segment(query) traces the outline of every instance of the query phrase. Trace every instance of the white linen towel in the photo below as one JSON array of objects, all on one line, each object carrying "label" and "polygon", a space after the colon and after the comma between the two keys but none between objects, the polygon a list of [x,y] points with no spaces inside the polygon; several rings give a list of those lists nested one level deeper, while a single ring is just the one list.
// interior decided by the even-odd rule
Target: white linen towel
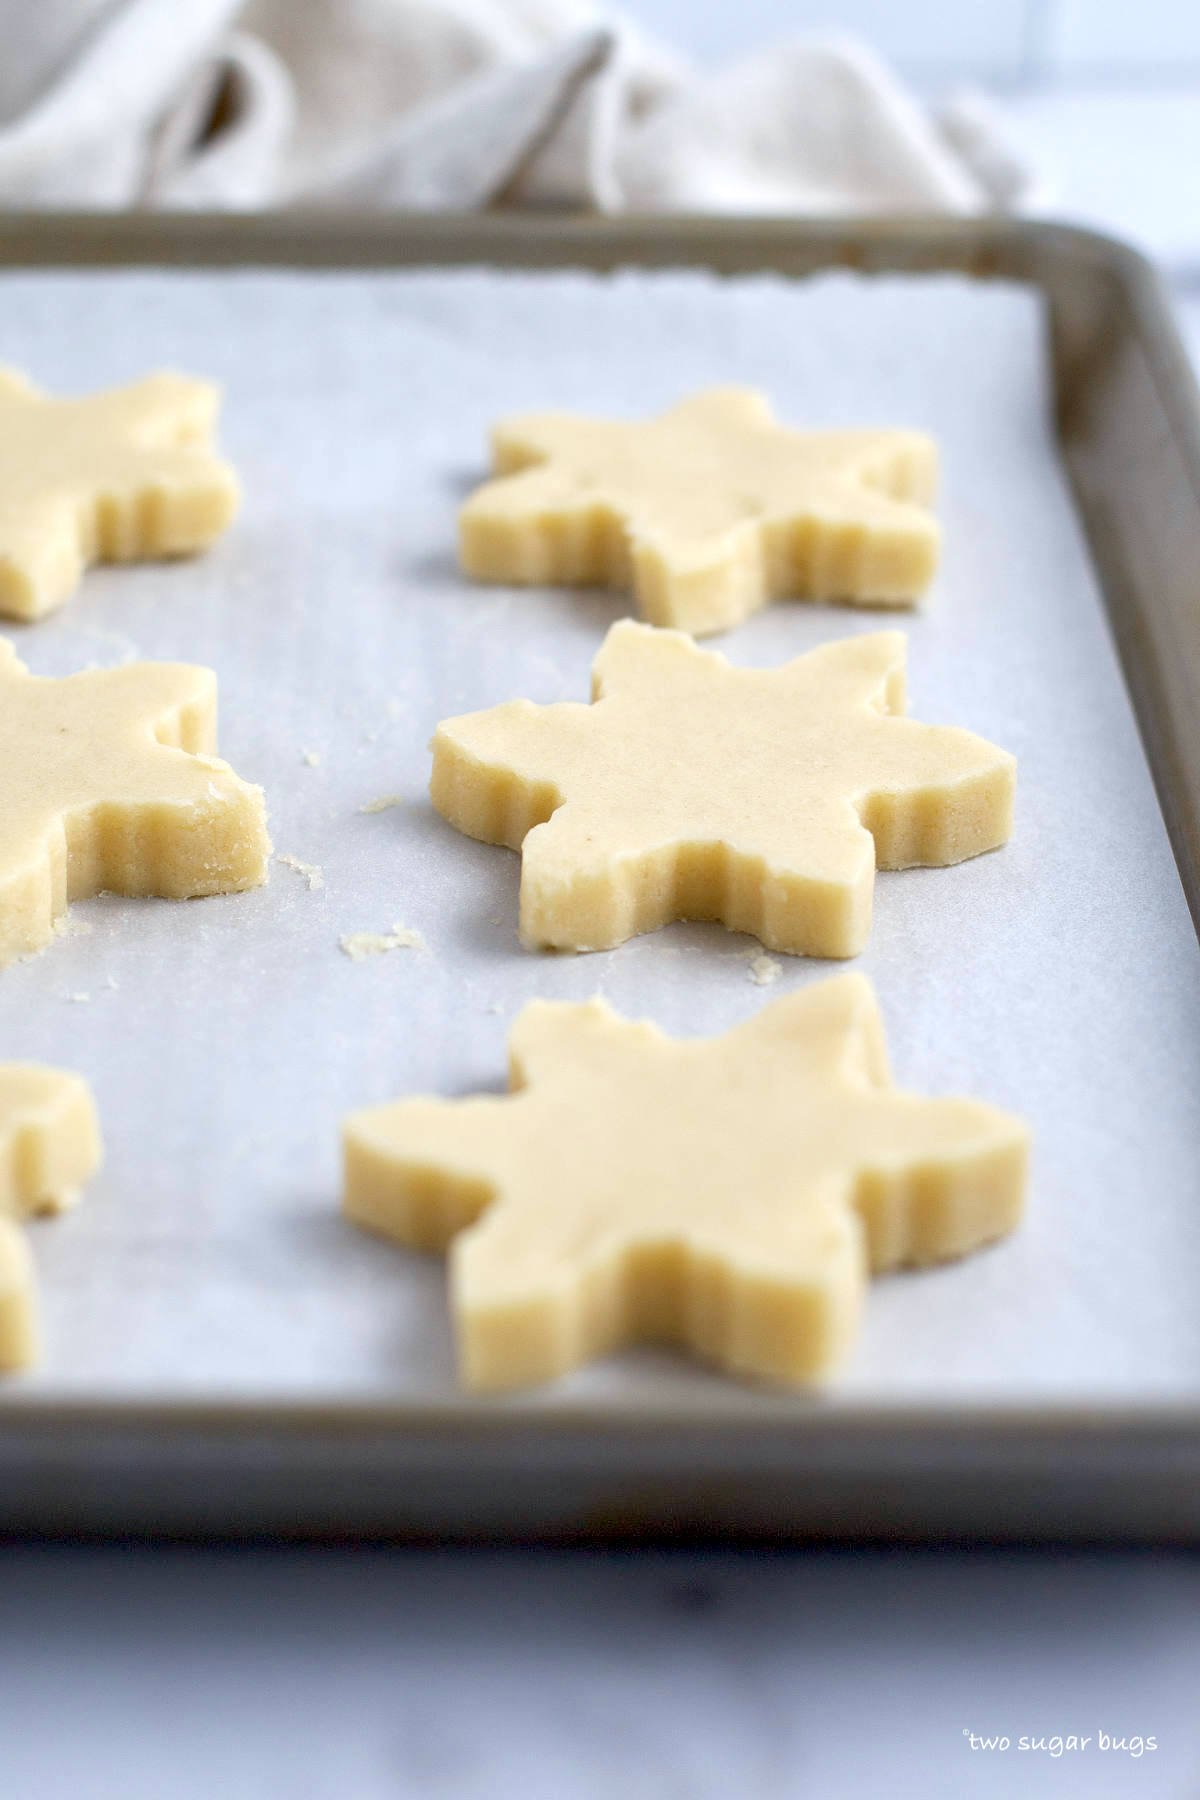
[{"label": "white linen towel", "polygon": [[1032,177],[990,114],[972,99],[936,119],[864,48],[847,40],[786,42],[718,72],[700,73],[647,38],[627,20],[577,0],[36,0],[0,0],[0,206],[122,208],[131,206],[254,209],[295,205],[437,209],[556,205],[607,210],[814,214],[873,211],[966,212],[1026,207],[1033,199]]}]

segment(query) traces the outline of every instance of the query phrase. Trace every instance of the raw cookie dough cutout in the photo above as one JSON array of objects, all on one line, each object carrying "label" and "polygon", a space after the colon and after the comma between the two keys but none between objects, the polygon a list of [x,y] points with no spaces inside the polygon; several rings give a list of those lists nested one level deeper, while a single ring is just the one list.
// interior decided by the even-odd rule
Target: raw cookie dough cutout
[{"label": "raw cookie dough cutout", "polygon": [[32,1065],[0,1065],[0,1371],[26,1366],[37,1358],[37,1328],[34,1272],[28,1246],[16,1220],[29,1216],[57,1213],[75,1204],[84,1183],[96,1172],[101,1160],[101,1142],[94,1104],[86,1083],[74,1074]]},{"label": "raw cookie dough cutout", "polygon": [[422,1250],[449,1249],[451,1297],[463,1380],[474,1389],[499,1389],[545,1381],[629,1342],[668,1342],[735,1373],[800,1384],[828,1374],[852,1343],[870,1274],[964,1255],[1015,1228],[1023,1203],[1029,1139],[1021,1121],[975,1100],[918,1098],[892,1086],[876,998],[864,976],[834,977],[776,1002],[721,1038],[680,1042],[617,1015],[604,1003],[531,1003],[514,1023],[510,1041],[510,1096],[458,1100],[412,1099],[355,1113],[344,1125],[345,1211],[356,1223]]},{"label": "raw cookie dough cutout", "polygon": [[527,947],[605,949],[676,919],[711,919],[755,936],[771,950],[847,958],[862,950],[869,932],[875,869],[953,864],[1004,843],[1010,834],[1015,772],[1013,756],[964,730],[905,719],[905,636],[892,631],[839,640],[770,670],[736,668],[684,635],[624,621],[612,627],[593,666],[593,704],[513,702],[441,723],[433,740],[432,802],[448,821],[470,836],[522,850],[520,934]]},{"label": "raw cookie dough cutout", "polygon": [[764,395],[730,386],[702,392],[650,421],[623,423],[557,413],[529,414],[502,421],[491,435],[496,478],[477,490],[460,512],[460,552],[463,571],[479,581],[607,586],[632,591],[646,620],[700,635],[729,628],[774,599],[787,597],[886,605],[909,605],[927,589],[937,565],[940,532],[930,510],[937,474],[936,446],[920,433],[884,430],[793,431],[776,423]]},{"label": "raw cookie dough cutout", "polygon": [[230,523],[237,509],[239,490],[233,470],[213,453],[213,437],[220,393],[212,384],[171,373],[156,374],[127,387],[79,399],[58,399],[45,395],[15,371],[0,369],[0,617],[36,620],[60,606],[76,588],[87,565],[100,561],[121,562],[194,553],[209,546]]},{"label": "raw cookie dough cutout", "polygon": [[35,678],[24,669],[8,640],[0,638],[0,966],[48,944],[69,901],[102,892],[184,898],[248,889],[266,881],[270,851],[262,790],[245,782],[215,755],[217,677],[204,667],[145,662],[55,679]]}]

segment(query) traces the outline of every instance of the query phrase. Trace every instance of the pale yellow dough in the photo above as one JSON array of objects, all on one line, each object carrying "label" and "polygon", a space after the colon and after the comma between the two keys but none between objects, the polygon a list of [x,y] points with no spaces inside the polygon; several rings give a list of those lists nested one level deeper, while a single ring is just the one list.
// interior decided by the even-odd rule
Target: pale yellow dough
[{"label": "pale yellow dough", "polygon": [[205,668],[146,662],[54,680],[29,676],[7,640],[0,638],[0,966],[49,942],[69,901],[103,891],[180,898],[243,890],[266,880],[270,849],[262,790],[246,783],[214,755],[216,727],[216,677]]},{"label": "pale yellow dough", "polygon": [[952,864],[1002,844],[1010,834],[1015,775],[1013,756],[967,731],[904,719],[905,636],[890,631],[830,643],[773,670],[740,669],[678,634],[626,621],[612,627],[593,666],[593,705],[514,702],[443,722],[433,739],[432,801],[446,819],[473,837],[522,849],[520,933],[527,947],[606,949],[674,919],[715,919],[780,951],[831,957],[853,956],[864,947],[870,925],[875,868]]},{"label": "pale yellow dough", "polygon": [[39,1343],[35,1273],[29,1247],[21,1230],[9,1220],[0,1218],[0,1373],[27,1367],[38,1359]]},{"label": "pale yellow dough", "polygon": [[504,421],[492,432],[493,463],[498,476],[469,498],[460,513],[460,554],[464,572],[482,582],[596,584],[632,590],[645,619],[700,635],[729,628],[774,598],[792,597],[890,605],[911,603],[927,589],[937,566],[940,533],[930,510],[937,474],[936,446],[920,433],[886,430],[793,431],[776,423],[764,395],[733,387],[704,391],[649,422],[622,423],[554,413],[524,415]]},{"label": "pale yellow dough", "polygon": [[207,547],[228,526],[237,509],[239,490],[234,472],[214,454],[212,444],[220,393],[212,384],[169,373],[156,374],[128,387],[80,399],[47,397],[13,370],[0,370],[0,615],[29,621],[53,611],[74,591],[87,564],[189,554]]},{"label": "pale yellow dough", "polygon": [[534,1002],[517,1018],[510,1038],[510,1098],[410,1099],[356,1113],[344,1127],[345,1210],[355,1222],[423,1250],[450,1248],[450,1287],[463,1379],[472,1387],[492,1390],[545,1381],[631,1341],[670,1342],[737,1373],[799,1384],[824,1376],[843,1358],[854,1336],[870,1273],[964,1255],[1014,1228],[1022,1211],[1029,1139],[1021,1121],[975,1100],[916,1098],[891,1085],[878,1006],[866,978],[844,974],[777,1001],[722,1038],[677,1043],[648,1023],[628,1023],[598,999],[585,1004]]},{"label": "pale yellow dough", "polygon": [[0,1066],[0,1371],[24,1367],[36,1359],[38,1342],[34,1274],[28,1246],[16,1220],[33,1215],[56,1213],[74,1204],[85,1182],[94,1174],[101,1160],[101,1143],[94,1103],[85,1081],[70,1073],[31,1065]]}]

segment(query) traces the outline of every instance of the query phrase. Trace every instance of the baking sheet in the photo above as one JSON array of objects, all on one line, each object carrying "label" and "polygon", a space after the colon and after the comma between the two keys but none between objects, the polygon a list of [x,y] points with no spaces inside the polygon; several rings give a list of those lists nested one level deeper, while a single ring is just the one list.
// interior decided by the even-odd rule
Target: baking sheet
[{"label": "baking sheet", "polygon": [[[898,1078],[925,1092],[969,1092],[1027,1114],[1037,1137],[1028,1223],[1016,1238],[959,1266],[878,1281],[856,1355],[829,1394],[790,1400],[798,1414],[850,1404],[1193,1400],[1200,1388],[1200,957],[1051,436],[1040,317],[1032,295],[948,278],[780,280],[466,273],[11,274],[0,279],[2,356],[54,389],[85,390],[171,364],[227,383],[224,443],[244,477],[248,504],[228,540],[196,564],[95,572],[56,619],[9,634],[37,674],[146,656],[210,663],[221,677],[222,753],[268,791],[276,850],[322,870],[321,888],[284,863],[261,893],[179,905],[105,898],[73,908],[74,929],[42,956],[0,974],[0,1056],[63,1062],[95,1083],[109,1146],[108,1164],[77,1215],[31,1228],[43,1286],[47,1359],[0,1398],[444,1402],[456,1396],[441,1263],[359,1235],[338,1217],[337,1126],[345,1110],[411,1091],[461,1093],[501,1083],[507,1022],[534,995],[607,998],[676,1032],[719,1031],[834,966],[785,958],[773,989],[749,980],[750,942],[712,926],[678,926],[601,956],[530,956],[515,941],[518,858],[453,833],[426,804],[427,739],[440,716],[512,697],[583,698],[598,641],[625,604],[613,595],[473,589],[455,574],[454,509],[483,470],[486,426],[505,411],[556,406],[638,415],[716,380],[764,386],[784,419],[806,425],[900,424],[933,431],[944,448],[946,555],[933,600],[909,625],[912,711],[983,732],[1019,756],[1017,831],[1008,849],[952,870],[880,875],[867,971],[881,993]],[[703,1402],[722,1415],[769,1401],[669,1354],[642,1350],[496,1406],[517,1412]],[[836,635],[879,628],[878,614],[781,604],[714,645],[739,662],[772,664]],[[350,962],[338,938],[401,923],[421,931],[429,947]],[[358,809],[386,794],[404,803],[376,814]]]}]

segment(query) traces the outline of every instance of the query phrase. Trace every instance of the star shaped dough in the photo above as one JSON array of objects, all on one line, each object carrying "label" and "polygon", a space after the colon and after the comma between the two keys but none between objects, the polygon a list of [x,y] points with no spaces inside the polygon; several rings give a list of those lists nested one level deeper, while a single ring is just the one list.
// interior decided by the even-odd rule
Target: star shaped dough
[{"label": "star shaped dough", "polygon": [[191,554],[210,545],[236,513],[239,489],[234,472],[213,453],[212,441],[220,394],[212,384],[169,373],[156,374],[127,387],[80,399],[50,398],[14,371],[0,369],[0,616],[30,621],[57,609],[74,590],[88,564]]},{"label": "star shaped dough", "polygon": [[841,1360],[853,1339],[870,1274],[963,1255],[1013,1229],[1022,1211],[1028,1144],[1024,1124],[997,1109],[968,1099],[925,1099],[892,1086],[876,999],[865,977],[845,974],[782,998],[721,1038],[678,1043],[650,1024],[625,1021],[598,999],[585,1004],[534,1002],[520,1014],[510,1036],[510,1097],[406,1100],[356,1113],[344,1125],[345,1210],[355,1222],[419,1249],[449,1249],[451,1298],[463,1377],[471,1388],[497,1389],[545,1381],[631,1341],[676,1343],[733,1372],[797,1384],[823,1376]]},{"label": "star shaped dough", "polygon": [[496,478],[475,492],[460,512],[460,553],[463,570],[476,580],[517,584],[558,583],[631,589],[646,620],[701,635],[727,629],[775,598],[827,599],[881,605],[909,605],[925,591],[936,569],[940,533],[931,512],[937,465],[936,446],[924,434],[891,430],[793,431],[776,423],[764,395],[728,386],[701,392],[651,421],[621,423],[558,413],[531,414],[504,420],[491,435]]},{"label": "star shaped dough", "polygon": [[0,639],[0,965],[45,946],[70,901],[106,891],[180,898],[242,890],[265,882],[270,852],[262,790],[246,783],[215,755],[216,677],[206,668],[144,662],[56,679],[33,678],[24,668],[7,639]]},{"label": "star shaped dough", "polygon": [[890,631],[832,642],[774,670],[738,669],[683,635],[622,620],[612,627],[593,666],[593,705],[515,702],[445,721],[433,737],[432,800],[444,817],[469,836],[522,849],[520,934],[527,947],[605,949],[676,919],[715,919],[775,950],[828,957],[848,957],[862,950],[869,931],[875,869],[952,864],[1002,844],[1010,834],[1015,772],[1014,757],[967,731],[903,718],[905,638]]},{"label": "star shaped dough", "polygon": [[94,1103],[86,1083],[71,1073],[33,1065],[0,1065],[0,1370],[20,1368],[36,1359],[37,1341],[35,1281],[28,1245],[15,1220],[29,1215],[57,1213],[74,1204],[82,1187],[99,1166],[102,1150]]}]

